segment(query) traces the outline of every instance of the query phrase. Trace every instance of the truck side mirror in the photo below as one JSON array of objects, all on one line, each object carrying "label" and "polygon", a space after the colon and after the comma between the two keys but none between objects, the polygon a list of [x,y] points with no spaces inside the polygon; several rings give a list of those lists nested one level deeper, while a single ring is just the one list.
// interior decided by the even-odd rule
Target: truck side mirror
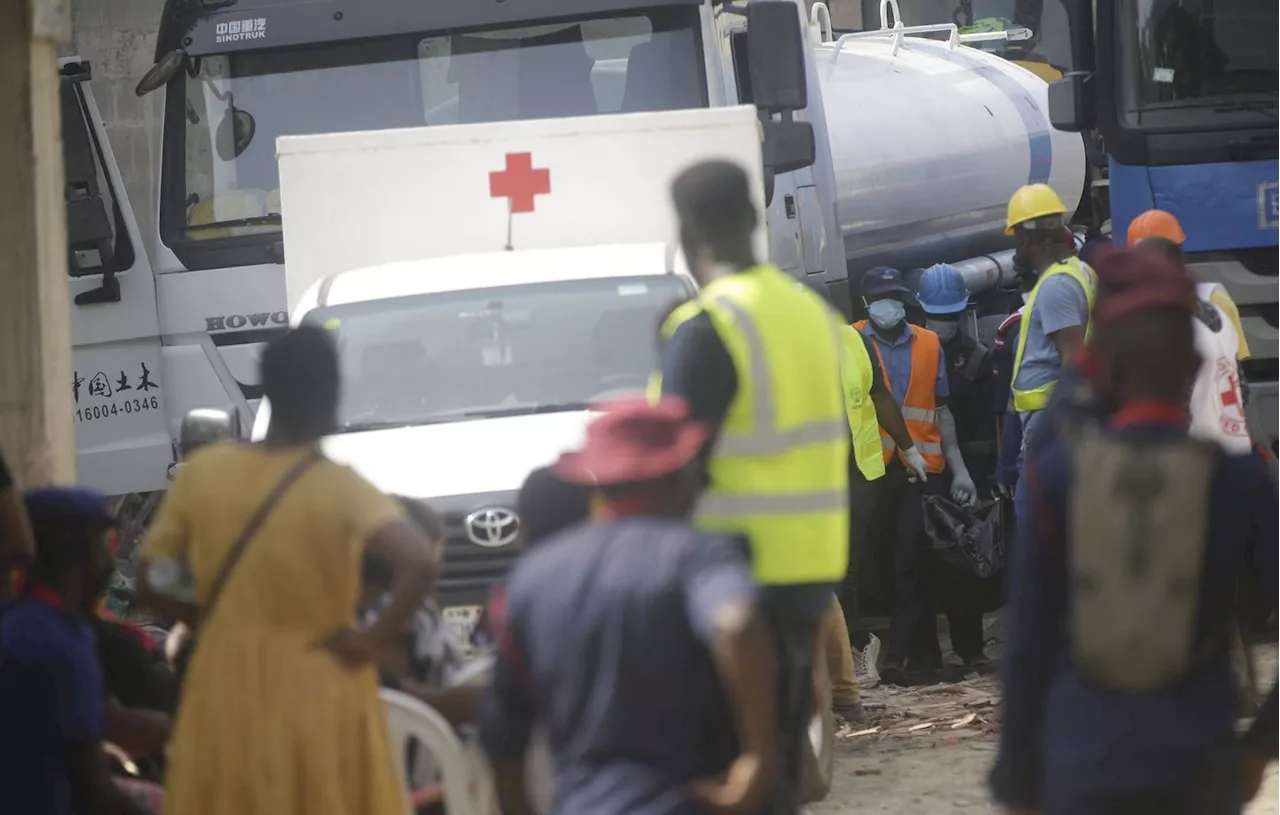
[{"label": "truck side mirror", "polygon": [[1094,87],[1091,74],[1073,72],[1049,84],[1047,92],[1050,123],[1055,129],[1070,132],[1082,132],[1092,130],[1094,126]]},{"label": "truck side mirror", "polygon": [[184,460],[197,449],[211,443],[234,439],[240,437],[239,416],[238,412],[214,408],[197,408],[187,412],[182,421],[179,437],[179,457]]},{"label": "truck side mirror", "polygon": [[186,63],[187,53],[179,48],[168,52],[146,72],[135,88],[135,93],[139,98],[166,85]]},{"label": "truck side mirror", "polygon": [[816,144],[814,130],[808,121],[762,121],[764,138],[763,143],[763,159],[766,170],[776,174],[784,174],[813,165],[816,159]]},{"label": "truck side mirror", "polygon": [[801,30],[799,14],[795,3],[778,0],[751,0],[747,12],[747,44],[752,100],[762,112],[775,113],[802,110],[807,106],[807,85],[805,67],[805,45]]}]

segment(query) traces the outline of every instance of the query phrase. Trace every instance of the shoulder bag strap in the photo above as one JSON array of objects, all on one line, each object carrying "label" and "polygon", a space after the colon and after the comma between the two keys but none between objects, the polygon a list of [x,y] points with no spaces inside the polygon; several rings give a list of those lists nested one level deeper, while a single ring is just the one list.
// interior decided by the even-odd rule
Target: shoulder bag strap
[{"label": "shoulder bag strap", "polygon": [[234,569],[250,542],[282,498],[304,473],[322,457],[319,449],[312,449],[291,467],[258,509],[225,557],[215,581],[212,586],[207,600],[200,612],[200,620],[201,626],[207,621],[215,607]]}]

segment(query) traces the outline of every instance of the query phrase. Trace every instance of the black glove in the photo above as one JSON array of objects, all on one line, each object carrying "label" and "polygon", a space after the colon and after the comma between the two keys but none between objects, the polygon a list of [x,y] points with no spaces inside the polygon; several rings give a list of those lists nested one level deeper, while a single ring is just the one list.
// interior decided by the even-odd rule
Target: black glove
[{"label": "black glove", "polygon": [[1012,484],[1006,484],[995,477],[991,477],[988,482],[988,487],[990,492],[996,499],[1012,501],[1016,485]]}]

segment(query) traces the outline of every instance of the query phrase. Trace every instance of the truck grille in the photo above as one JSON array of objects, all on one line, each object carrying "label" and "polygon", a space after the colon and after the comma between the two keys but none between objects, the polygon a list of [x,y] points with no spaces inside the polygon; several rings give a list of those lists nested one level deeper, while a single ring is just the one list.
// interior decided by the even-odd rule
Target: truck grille
[{"label": "truck grille", "polygon": [[1274,247],[1258,247],[1254,248],[1235,250],[1229,253],[1243,266],[1249,271],[1260,276],[1277,277],[1280,272],[1279,254]]},{"label": "truck grille", "polygon": [[440,607],[484,604],[492,587],[508,573],[523,549],[518,541],[503,546],[489,547],[479,545],[470,540],[465,529],[465,520],[471,513],[486,509],[504,509],[514,512],[516,494],[511,492],[446,497],[441,499],[423,499],[443,520],[446,539],[444,569],[438,585]]}]

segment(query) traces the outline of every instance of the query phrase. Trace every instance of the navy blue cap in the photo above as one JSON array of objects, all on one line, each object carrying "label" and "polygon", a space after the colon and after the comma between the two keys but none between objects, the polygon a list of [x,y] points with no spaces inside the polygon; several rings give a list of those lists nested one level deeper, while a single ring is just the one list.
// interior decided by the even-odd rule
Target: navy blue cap
[{"label": "navy blue cap", "polygon": [[117,522],[104,495],[93,490],[73,487],[50,487],[29,491],[24,495],[27,512],[34,525],[44,521],[68,521],[79,522],[89,526],[115,527]]},{"label": "navy blue cap", "polygon": [[863,273],[860,283],[860,289],[863,297],[870,297],[893,293],[903,294],[907,300],[914,300],[913,291],[904,284],[901,272],[889,267],[880,266],[869,269]]}]

